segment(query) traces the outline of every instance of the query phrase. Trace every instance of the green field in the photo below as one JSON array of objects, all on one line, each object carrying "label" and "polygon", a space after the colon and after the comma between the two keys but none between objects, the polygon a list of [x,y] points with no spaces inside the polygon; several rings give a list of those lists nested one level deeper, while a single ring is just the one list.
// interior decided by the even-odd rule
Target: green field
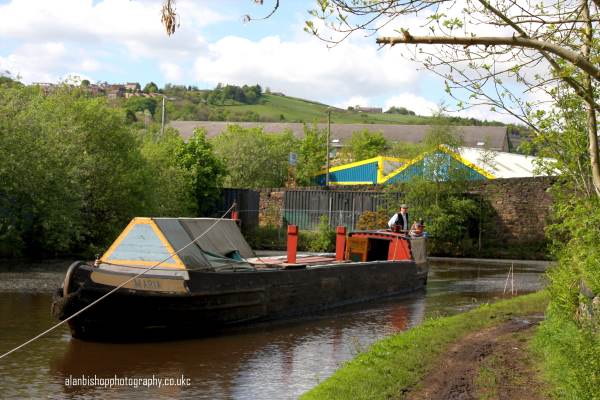
[{"label": "green field", "polygon": [[[280,122],[323,123],[327,122],[328,109],[331,109],[331,121],[335,123],[356,124],[428,124],[432,123],[432,118],[423,116],[379,113],[369,113],[350,111],[303,99],[277,94],[263,93],[256,104],[248,104],[227,100],[222,104],[214,104],[200,103],[198,97],[188,92],[181,97],[176,94],[172,94],[178,99],[173,102],[174,108],[173,118],[177,120],[214,120],[247,121]],[[451,117],[450,122],[459,125],[502,125],[501,123],[480,121],[455,117]],[[198,117],[183,111],[196,108],[204,110],[205,117]]]},{"label": "green field", "polygon": [[[232,105],[223,107],[233,112],[243,112],[252,111],[258,114],[262,117],[273,121],[302,122],[310,123],[315,122],[327,122],[327,113],[328,105],[292,97],[269,94],[263,94],[262,104],[248,105]],[[394,114],[377,114],[353,112],[344,110],[337,108],[332,108],[332,122],[339,123],[379,123],[402,124],[425,124],[431,119],[428,117],[414,116]]]}]

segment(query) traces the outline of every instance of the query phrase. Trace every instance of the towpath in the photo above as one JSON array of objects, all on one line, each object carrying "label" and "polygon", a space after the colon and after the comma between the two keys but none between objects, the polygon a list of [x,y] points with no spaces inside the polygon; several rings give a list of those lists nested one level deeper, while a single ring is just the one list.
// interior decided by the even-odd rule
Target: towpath
[{"label": "towpath", "polygon": [[529,342],[542,315],[533,315],[522,318],[514,318],[502,324],[471,333],[452,345],[440,358],[418,387],[407,393],[404,398],[412,400],[493,399],[527,399],[532,400],[545,399],[544,388],[531,353],[527,348]]}]

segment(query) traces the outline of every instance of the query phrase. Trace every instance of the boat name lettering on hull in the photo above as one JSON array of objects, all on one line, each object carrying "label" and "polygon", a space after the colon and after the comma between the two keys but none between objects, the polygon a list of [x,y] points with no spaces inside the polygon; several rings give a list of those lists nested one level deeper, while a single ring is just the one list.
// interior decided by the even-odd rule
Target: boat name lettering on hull
[{"label": "boat name lettering on hull", "polygon": [[152,279],[142,278],[137,278],[133,280],[133,285],[135,289],[159,289],[161,288],[160,281]]}]

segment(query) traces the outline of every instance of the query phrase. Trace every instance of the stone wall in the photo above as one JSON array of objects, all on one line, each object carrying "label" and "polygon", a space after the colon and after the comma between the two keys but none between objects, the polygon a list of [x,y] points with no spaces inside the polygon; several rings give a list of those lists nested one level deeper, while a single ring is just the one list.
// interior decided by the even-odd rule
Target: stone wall
[{"label": "stone wall", "polygon": [[285,189],[262,189],[259,193],[260,198],[259,203],[259,226],[280,226],[282,221],[282,211],[284,207],[284,199]]},{"label": "stone wall", "polygon": [[543,241],[545,237],[544,231],[547,224],[552,200],[549,189],[555,179],[546,177],[538,178],[524,178],[498,179],[475,183],[471,187],[472,191],[482,195],[495,212],[494,219],[495,224],[485,236],[495,238],[499,243],[512,244],[533,243]]},{"label": "stone wall", "polygon": [[[537,178],[525,178],[499,179],[473,182],[470,187],[470,192],[475,194],[482,195],[484,200],[493,210],[493,222],[489,223],[484,235],[487,242],[492,241],[499,245],[508,245],[538,243],[545,241],[544,231],[552,202],[552,198],[548,190],[554,181],[554,178],[544,177]],[[282,219],[282,211],[284,204],[285,187],[276,189],[260,189],[259,221],[261,226],[270,225],[280,226]],[[382,186],[336,186],[326,190],[354,190],[371,192],[382,190]],[[325,190],[321,187],[312,187],[305,190]]]}]

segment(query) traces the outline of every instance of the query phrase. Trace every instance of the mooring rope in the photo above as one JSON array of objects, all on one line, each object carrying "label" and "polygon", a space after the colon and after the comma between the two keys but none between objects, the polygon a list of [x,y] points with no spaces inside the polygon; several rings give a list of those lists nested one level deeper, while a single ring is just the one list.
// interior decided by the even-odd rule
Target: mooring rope
[{"label": "mooring rope", "polygon": [[67,318],[54,325],[36,336],[0,356],[1,359],[31,343],[40,338],[79,315],[96,304],[103,300],[123,287],[128,283],[152,270],[190,246],[210,231],[215,226],[235,207],[235,202],[227,211],[201,234],[183,247],[177,251],[150,267],[120,284],[113,289]]}]

